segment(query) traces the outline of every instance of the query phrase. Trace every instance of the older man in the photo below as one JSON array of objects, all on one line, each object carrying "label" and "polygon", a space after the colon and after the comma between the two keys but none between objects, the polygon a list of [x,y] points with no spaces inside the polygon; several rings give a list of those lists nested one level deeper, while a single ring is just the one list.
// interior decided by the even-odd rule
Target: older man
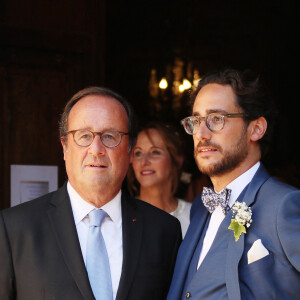
[{"label": "older man", "polygon": [[233,70],[227,70],[207,75],[201,80],[193,98],[193,115],[181,121],[187,133],[194,137],[194,154],[199,170],[210,177],[214,187],[206,188],[194,201],[191,211],[191,220],[189,228],[179,251],[172,283],[167,300],[192,299],[212,300],[221,299],[239,300],[252,299],[300,299],[300,191],[271,177],[260,162],[268,144],[275,116],[271,101],[263,94],[258,80],[249,80],[240,72]]},{"label": "older man", "polygon": [[131,152],[135,139],[135,131],[132,111],[129,105],[122,97],[108,89],[93,87],[78,91],[66,105],[62,116],[60,132],[68,181],[61,189],[35,200],[1,212],[0,219],[0,299],[65,299],[140,299],[165,299],[170,283],[178,247],[181,240],[181,230],[177,220],[160,210],[145,203],[129,197],[121,188],[130,160]]}]

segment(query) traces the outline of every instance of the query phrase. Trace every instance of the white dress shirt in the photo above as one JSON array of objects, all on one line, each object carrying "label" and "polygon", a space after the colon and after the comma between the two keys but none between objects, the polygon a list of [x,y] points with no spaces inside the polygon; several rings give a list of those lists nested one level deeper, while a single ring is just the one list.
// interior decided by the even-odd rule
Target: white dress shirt
[{"label": "white dress shirt", "polygon": [[[203,245],[201,250],[197,268],[198,269],[208,252],[213,242],[220,225],[225,217],[221,207],[219,205],[212,214],[209,223],[203,242]],[[238,197],[243,190],[249,183],[252,179],[258,169],[260,165],[260,162],[258,162],[245,172],[230,183],[227,186],[228,189],[231,189],[231,193],[228,205],[231,208]]]},{"label": "white dress shirt", "polygon": [[[101,226],[101,230],[106,246],[108,254],[111,274],[113,294],[113,298],[115,300],[120,280],[123,257],[122,230],[121,200],[121,190],[116,196],[116,197],[103,206],[101,207],[107,214]],[[89,220],[87,215],[96,207],[82,199],[68,181],[67,188],[70,199],[79,240],[84,261],[86,265],[86,253],[87,241],[89,226]]]}]

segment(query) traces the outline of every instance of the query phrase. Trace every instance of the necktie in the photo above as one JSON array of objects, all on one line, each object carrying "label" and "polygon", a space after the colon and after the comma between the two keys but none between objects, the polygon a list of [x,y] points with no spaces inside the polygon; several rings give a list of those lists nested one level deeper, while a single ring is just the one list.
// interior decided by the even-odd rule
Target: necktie
[{"label": "necktie", "polygon": [[201,198],[204,205],[211,214],[214,211],[218,205],[220,205],[225,216],[230,209],[228,205],[228,203],[230,198],[231,190],[226,188],[220,193],[216,193],[213,188],[209,187],[204,187],[203,190]]},{"label": "necktie", "polygon": [[109,300],[113,299],[112,287],[110,269],[108,256],[104,240],[102,235],[100,226],[106,215],[107,215],[105,211],[99,209],[95,209],[89,213],[90,226],[88,234],[86,264],[89,279],[94,295],[97,300],[102,299]]}]

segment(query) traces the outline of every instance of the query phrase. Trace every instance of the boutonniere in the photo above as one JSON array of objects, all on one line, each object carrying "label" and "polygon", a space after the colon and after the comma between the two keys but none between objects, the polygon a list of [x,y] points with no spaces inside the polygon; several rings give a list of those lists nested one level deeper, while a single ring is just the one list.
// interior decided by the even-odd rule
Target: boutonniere
[{"label": "boutonniere", "polygon": [[233,230],[236,243],[238,241],[242,233],[246,234],[246,230],[245,225],[248,229],[250,227],[252,220],[252,213],[251,208],[247,206],[245,202],[240,203],[236,201],[232,208],[232,210],[234,218],[232,220],[231,218],[231,223],[229,227],[227,228]]}]

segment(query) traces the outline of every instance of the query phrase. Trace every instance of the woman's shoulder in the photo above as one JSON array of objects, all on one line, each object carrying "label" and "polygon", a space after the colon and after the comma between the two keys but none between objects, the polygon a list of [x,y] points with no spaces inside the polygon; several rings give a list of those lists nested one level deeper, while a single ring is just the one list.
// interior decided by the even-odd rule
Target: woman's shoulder
[{"label": "woman's shoulder", "polygon": [[178,217],[182,215],[189,214],[191,207],[192,203],[186,201],[182,199],[178,198],[178,205],[175,211],[171,213],[173,216]]}]

